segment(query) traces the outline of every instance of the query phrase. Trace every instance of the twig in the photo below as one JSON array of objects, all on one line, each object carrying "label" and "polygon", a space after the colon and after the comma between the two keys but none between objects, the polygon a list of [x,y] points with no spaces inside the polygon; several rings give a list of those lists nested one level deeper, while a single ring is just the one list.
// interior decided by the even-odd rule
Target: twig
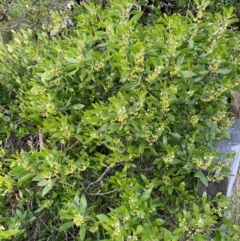
[{"label": "twig", "polygon": [[103,193],[89,193],[87,194],[95,196],[99,196],[108,197],[104,195],[111,194],[112,193],[122,191],[120,189],[116,189],[114,190]]},{"label": "twig", "polygon": [[41,131],[39,130],[38,129],[39,139],[39,147],[40,151],[41,151],[44,145],[43,140],[43,136]]},{"label": "twig", "polygon": [[104,172],[95,182],[91,182],[87,187],[85,190],[86,193],[88,189],[93,185],[101,181],[102,179],[112,168],[111,166],[108,166]]},{"label": "twig", "polygon": [[74,147],[78,144],[79,144],[79,141],[77,141],[74,143],[69,147],[67,147],[65,151],[67,152],[68,151]]}]

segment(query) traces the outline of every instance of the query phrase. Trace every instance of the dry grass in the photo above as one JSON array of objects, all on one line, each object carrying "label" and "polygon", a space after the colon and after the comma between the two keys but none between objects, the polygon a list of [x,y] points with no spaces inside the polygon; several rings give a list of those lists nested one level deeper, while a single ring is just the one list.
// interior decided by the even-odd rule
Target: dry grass
[{"label": "dry grass", "polygon": [[233,205],[232,218],[234,218],[235,219],[237,224],[240,225],[240,169],[239,167],[238,172],[236,180],[233,191],[231,199],[232,207]]}]

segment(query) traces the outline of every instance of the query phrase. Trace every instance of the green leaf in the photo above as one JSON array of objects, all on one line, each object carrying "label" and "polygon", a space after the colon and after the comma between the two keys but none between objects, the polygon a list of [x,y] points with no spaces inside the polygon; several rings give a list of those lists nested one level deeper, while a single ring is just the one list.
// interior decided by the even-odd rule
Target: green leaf
[{"label": "green leaf", "polygon": [[205,210],[206,214],[210,215],[211,213],[210,206],[207,202],[204,207],[204,212]]},{"label": "green leaf", "polygon": [[28,171],[24,171],[26,170],[19,172],[15,177],[16,179],[20,179],[25,176],[29,174],[32,174]]},{"label": "green leaf", "polygon": [[14,236],[20,232],[22,230],[7,229],[9,230],[0,230],[0,240],[7,239],[8,239],[13,236]]},{"label": "green leaf", "polygon": [[236,225],[233,225],[234,230],[240,233],[240,227]]},{"label": "green leaf", "polygon": [[206,237],[198,235],[197,233],[195,236],[194,234],[194,240],[199,241],[206,241]]},{"label": "green leaf", "polygon": [[109,127],[109,129],[108,133],[110,134],[115,132],[120,128],[121,124],[115,123],[111,123]]},{"label": "green leaf", "polygon": [[110,233],[108,234],[113,234],[114,232],[114,230],[106,224],[104,223],[102,223],[103,228],[108,232]]},{"label": "green leaf", "polygon": [[227,140],[231,140],[231,138],[230,133],[226,130],[224,130],[223,133],[224,138],[229,139]]},{"label": "green leaf", "polygon": [[56,181],[56,178],[52,179],[49,179],[47,184],[44,188],[42,192],[42,196],[45,196],[53,187]]},{"label": "green leaf", "polygon": [[85,240],[86,229],[84,225],[82,225],[80,229],[80,240],[83,241]]},{"label": "green leaf", "polygon": [[136,122],[132,120],[131,123],[135,130],[139,132],[141,132]]},{"label": "green leaf", "polygon": [[172,241],[179,241],[180,240],[178,235],[174,235],[174,238],[173,236]]},{"label": "green leaf", "polygon": [[59,229],[60,232],[64,231],[70,228],[74,225],[74,222],[72,221],[68,221],[70,222],[66,222],[61,225]]},{"label": "green leaf", "polygon": [[169,114],[167,115],[169,120],[171,121],[175,121],[175,116],[171,114]]},{"label": "green leaf", "polygon": [[198,206],[194,203],[193,207],[194,213],[197,219],[199,218],[199,210]]},{"label": "green leaf", "polygon": [[193,39],[189,39],[188,44],[189,42],[189,47],[192,48],[194,47],[194,43]]},{"label": "green leaf", "polygon": [[177,133],[172,133],[173,132],[169,133],[171,135],[175,138],[179,138],[177,139],[182,138],[180,137],[182,136]]},{"label": "green leaf", "polygon": [[183,76],[185,78],[191,78],[197,75],[195,74],[197,73],[195,73],[191,71],[180,71],[180,72]]},{"label": "green leaf", "polygon": [[149,184],[149,182],[146,176],[142,174],[141,173],[141,177],[145,184]]},{"label": "green leaf", "polygon": [[38,186],[43,186],[47,185],[48,181],[45,179],[41,180],[37,185]]},{"label": "green leaf", "polygon": [[7,45],[7,47],[8,51],[12,54],[14,50],[13,49],[11,45]]},{"label": "green leaf", "polygon": [[139,201],[142,202],[143,202],[150,198],[150,195],[152,191],[152,189],[149,189],[147,190],[140,196]]},{"label": "green leaf", "polygon": [[130,154],[135,153],[138,148],[135,146],[132,145],[128,147],[128,151]]},{"label": "green leaf", "polygon": [[76,207],[79,208],[80,206],[80,199],[78,195],[76,193],[75,195],[73,201]]},{"label": "green leaf", "polygon": [[206,186],[208,186],[208,181],[206,177],[205,176],[202,171],[197,171],[195,175],[195,176],[199,177],[202,183]]},{"label": "green leaf", "polygon": [[17,174],[21,171],[22,171],[23,168],[21,167],[16,167],[12,169],[9,173],[11,176],[15,176]]},{"label": "green leaf", "polygon": [[20,183],[23,183],[29,180],[30,179],[34,176],[36,175],[33,173],[29,173],[27,174],[21,178],[19,180]]},{"label": "green leaf", "polygon": [[43,177],[40,175],[35,176],[32,180],[33,181],[39,181],[39,182],[43,180]]},{"label": "green leaf", "polygon": [[163,143],[166,147],[167,143],[167,137],[165,136],[163,136]]},{"label": "green leaf", "polygon": [[215,72],[217,73],[222,74],[227,74],[231,72],[231,69],[219,69]]},{"label": "green leaf", "polygon": [[86,211],[87,207],[87,200],[85,195],[82,195],[80,200],[80,204],[81,210],[83,213],[83,215]]},{"label": "green leaf", "polygon": [[102,125],[97,131],[99,133],[107,131],[109,127],[108,123],[106,123]]},{"label": "green leaf", "polygon": [[202,195],[202,204],[205,205],[207,201],[207,195]]},{"label": "green leaf", "polygon": [[73,109],[77,110],[81,110],[85,105],[80,104],[76,104],[72,106],[73,108]]},{"label": "green leaf", "polygon": [[67,72],[68,73],[73,71],[76,70],[77,65],[75,64],[70,65],[66,66],[63,70],[63,72]]},{"label": "green leaf", "polygon": [[[129,74],[130,74],[128,70],[124,71],[121,75],[121,81],[127,80],[125,79],[128,78]],[[121,91],[127,91],[125,90],[124,89],[124,85],[122,90],[121,88]]]},{"label": "green leaf", "polygon": [[85,7],[87,11],[91,14],[94,12],[94,9],[91,8],[91,4],[87,5],[89,4],[84,4],[83,6]]},{"label": "green leaf", "polygon": [[138,225],[136,230],[136,234],[141,234],[144,230],[144,228],[140,225]]},{"label": "green leaf", "polygon": [[144,153],[144,148],[145,150],[146,145],[147,144],[144,143],[140,144],[139,149],[139,153],[142,154]]},{"label": "green leaf", "polygon": [[168,194],[171,195],[172,195],[173,191],[173,188],[171,187],[167,187]]},{"label": "green leaf", "polygon": [[71,58],[65,57],[64,59],[69,63],[76,64],[77,62],[76,58]]},{"label": "green leaf", "polygon": [[[55,75],[49,71],[47,71],[45,72],[40,75],[42,80],[44,81],[47,80],[51,80],[54,76],[55,78]],[[38,106],[37,109],[39,109]]]},{"label": "green leaf", "polygon": [[143,12],[138,10],[135,10],[131,11],[131,14],[135,13],[134,14],[134,15],[130,20],[130,22],[137,22],[141,17],[143,13]]},{"label": "green leaf", "polygon": [[109,218],[104,214],[101,214],[97,215],[98,220],[101,222],[105,222],[109,220]]},{"label": "green leaf", "polygon": [[96,45],[99,47],[104,47],[108,46],[109,42],[105,42],[100,44]]},{"label": "green leaf", "polygon": [[62,137],[63,134],[62,131],[57,131],[53,133],[52,136],[53,137],[57,137],[55,138]]},{"label": "green leaf", "polygon": [[56,25],[50,33],[51,36],[56,36],[54,35],[58,34],[59,30],[59,27],[57,26]]},{"label": "green leaf", "polygon": [[96,36],[103,38],[107,37],[108,36],[106,32],[104,31],[97,31],[96,34]]},{"label": "green leaf", "polygon": [[139,86],[139,83],[132,82],[127,84],[126,84],[121,87],[120,90],[121,91],[130,91],[134,89]]}]

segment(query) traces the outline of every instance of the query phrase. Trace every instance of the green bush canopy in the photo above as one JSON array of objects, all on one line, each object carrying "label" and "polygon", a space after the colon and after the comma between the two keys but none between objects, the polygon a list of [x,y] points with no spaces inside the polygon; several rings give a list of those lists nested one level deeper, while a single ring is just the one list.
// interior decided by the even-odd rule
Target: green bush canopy
[{"label": "green bush canopy", "polygon": [[231,91],[240,85],[239,64],[239,33],[231,30],[230,26],[237,21],[231,8],[223,8],[221,13],[206,12],[207,2],[195,3],[197,12],[188,11],[185,16],[174,14],[170,16],[163,14],[152,24],[145,25],[140,22],[143,13],[133,1],[111,0],[104,9],[101,5],[90,3],[81,4],[75,20],[75,27],[70,28],[61,35],[58,30],[50,33],[39,29],[37,33],[29,29],[12,31],[12,41],[0,43],[0,91],[1,95],[0,116],[1,155],[0,184],[0,240],[36,240],[123,241],[194,240],[205,241],[215,234],[215,240],[240,240],[240,229],[232,219],[227,219],[223,214],[230,209],[227,198],[220,195],[213,200],[206,196],[198,197],[196,189],[198,177],[205,184],[214,180],[204,176],[201,170],[215,171],[214,181],[219,181],[229,173],[228,168],[219,162],[219,154],[213,152],[213,147],[223,138],[229,138],[227,127],[233,123],[233,118],[228,111]]}]

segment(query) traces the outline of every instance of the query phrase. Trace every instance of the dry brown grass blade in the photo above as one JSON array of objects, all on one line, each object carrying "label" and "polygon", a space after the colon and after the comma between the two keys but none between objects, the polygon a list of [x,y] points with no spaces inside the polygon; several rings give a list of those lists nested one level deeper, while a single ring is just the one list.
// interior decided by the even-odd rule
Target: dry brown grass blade
[{"label": "dry brown grass blade", "polygon": [[39,147],[40,151],[41,151],[44,145],[43,139],[43,135],[41,131],[39,130],[38,129],[39,141]]}]

